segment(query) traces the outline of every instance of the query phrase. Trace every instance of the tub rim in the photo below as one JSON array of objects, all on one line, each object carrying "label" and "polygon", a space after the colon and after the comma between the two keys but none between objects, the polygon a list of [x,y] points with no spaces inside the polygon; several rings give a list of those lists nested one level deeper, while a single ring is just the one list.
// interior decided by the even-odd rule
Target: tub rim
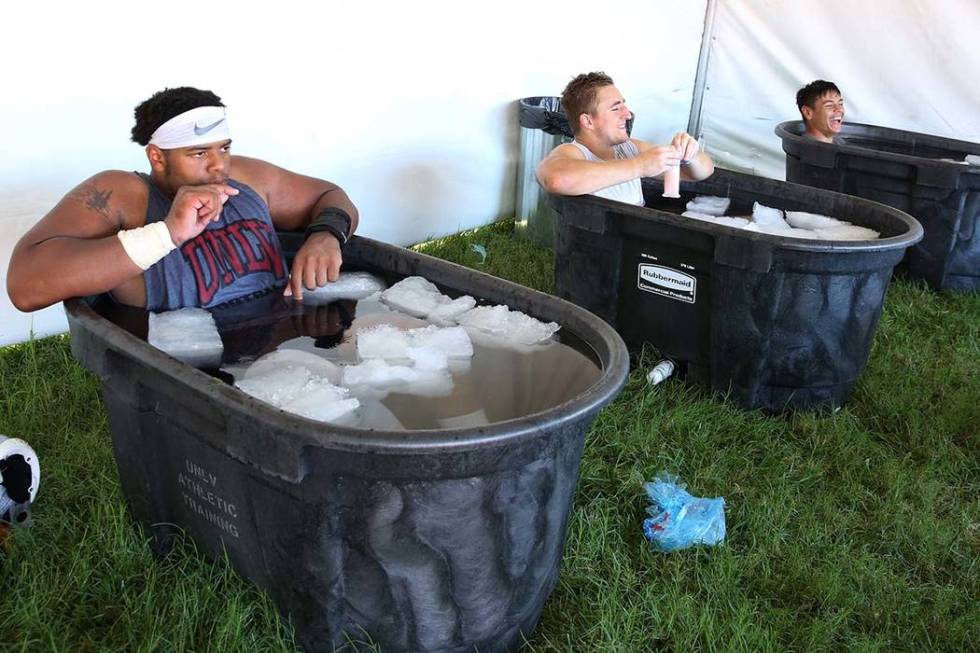
[{"label": "tub rim", "polygon": [[[980,166],[969,164],[907,154],[895,153],[848,143],[826,143],[812,139],[808,139],[803,136],[804,124],[803,120],[792,120],[779,123],[774,128],[774,132],[781,140],[784,153],[791,154],[785,150],[787,142],[803,147],[829,152],[838,151],[847,154],[895,162],[900,162],[919,167],[928,166],[950,173],[955,171],[980,175]],[[980,144],[957,139],[864,123],[845,122],[840,135],[846,138],[849,130],[864,130],[872,132],[886,132],[904,140],[919,141],[930,146],[961,150],[971,154],[980,155]],[[871,139],[875,136],[853,133],[853,137],[861,136]],[[833,167],[813,162],[809,163],[821,167]]]}]

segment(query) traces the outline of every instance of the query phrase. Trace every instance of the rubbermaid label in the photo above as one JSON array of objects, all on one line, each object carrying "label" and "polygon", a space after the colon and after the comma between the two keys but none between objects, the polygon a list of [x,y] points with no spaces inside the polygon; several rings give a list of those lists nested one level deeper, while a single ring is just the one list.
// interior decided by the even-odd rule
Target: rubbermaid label
[{"label": "rubbermaid label", "polygon": [[638,288],[642,290],[687,303],[695,303],[696,297],[696,278],[683,272],[663,266],[648,264],[638,264]]}]

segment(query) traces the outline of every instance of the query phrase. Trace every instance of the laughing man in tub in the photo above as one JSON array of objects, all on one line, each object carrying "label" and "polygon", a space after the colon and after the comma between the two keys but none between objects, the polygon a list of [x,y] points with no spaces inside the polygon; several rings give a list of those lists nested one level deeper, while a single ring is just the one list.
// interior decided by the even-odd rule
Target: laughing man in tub
[{"label": "laughing man in tub", "polygon": [[804,136],[822,142],[828,143],[841,142],[840,132],[842,128],[844,116],[844,101],[838,88],[833,82],[822,80],[816,80],[798,90],[796,97],[797,106],[802,116],[806,129]]},{"label": "laughing man in tub", "polygon": [[561,103],[575,137],[573,142],[559,145],[539,164],[537,175],[540,185],[549,192],[562,195],[592,194],[637,205],[643,205],[640,177],[660,176],[680,168],[680,178],[688,180],[702,180],[713,174],[713,163],[694,138],[683,132],[676,133],[669,145],[654,145],[628,136],[626,125],[631,115],[623,97],[609,76],[599,71],[579,75],[569,82],[562,95]]},{"label": "laughing man in tub", "polygon": [[[67,298],[109,291],[118,302],[158,311],[190,306],[209,307],[284,285],[284,294],[301,299],[304,288],[312,289],[338,279],[343,246],[358,224],[358,212],[343,190],[331,182],[290,172],[267,162],[231,154],[231,135],[224,105],[214,93],[187,87],[163,89],[136,107],[132,140],[144,147],[150,166],[150,174],[111,170],[98,173],[72,190],[17,243],[10,259],[7,289],[13,303],[22,311],[36,310]],[[306,230],[307,237],[288,272],[275,230]]]}]

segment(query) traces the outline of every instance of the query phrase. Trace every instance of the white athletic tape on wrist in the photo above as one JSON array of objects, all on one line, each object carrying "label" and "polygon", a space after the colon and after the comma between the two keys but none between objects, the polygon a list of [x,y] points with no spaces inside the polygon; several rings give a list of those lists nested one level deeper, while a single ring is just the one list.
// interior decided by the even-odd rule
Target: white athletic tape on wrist
[{"label": "white athletic tape on wrist", "polygon": [[171,237],[169,229],[163,221],[158,221],[145,226],[133,229],[119,231],[117,235],[125,251],[132,261],[144,271],[161,259],[177,247]]},{"label": "white athletic tape on wrist", "polygon": [[195,108],[175,116],[156,129],[151,137],[149,143],[163,149],[174,149],[228,140],[231,138],[225,108],[218,106],[204,106]]}]

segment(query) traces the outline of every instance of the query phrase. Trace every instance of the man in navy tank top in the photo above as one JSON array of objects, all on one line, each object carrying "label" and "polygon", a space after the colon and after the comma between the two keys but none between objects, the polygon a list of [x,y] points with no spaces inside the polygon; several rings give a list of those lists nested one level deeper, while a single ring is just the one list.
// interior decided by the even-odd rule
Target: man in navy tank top
[{"label": "man in navy tank top", "polygon": [[[112,170],[100,172],[73,189],[15,245],[8,272],[8,292],[15,307],[25,311],[36,310],[70,297],[109,292],[120,303],[156,310],[170,310],[188,306],[211,307],[281,287],[283,294],[301,299],[303,291],[337,280],[342,260],[342,249],[358,224],[358,212],[344,191],[336,184],[286,170],[264,161],[231,154],[232,141],[224,105],[215,93],[188,87],[161,90],[136,107],[132,140],[144,147],[150,166],[149,174]],[[275,230],[306,230],[306,239],[288,271]]]},{"label": "man in navy tank top", "polygon": [[713,163],[694,138],[684,132],[678,132],[668,145],[656,145],[630,137],[626,125],[632,115],[623,97],[609,76],[601,72],[580,74],[569,82],[562,94],[561,104],[575,138],[572,142],[559,145],[539,164],[537,175],[540,185],[549,192],[561,195],[577,195],[590,194],[642,206],[644,202],[640,182],[640,177],[658,177],[679,168],[679,178],[696,181],[709,177],[714,171]]}]

